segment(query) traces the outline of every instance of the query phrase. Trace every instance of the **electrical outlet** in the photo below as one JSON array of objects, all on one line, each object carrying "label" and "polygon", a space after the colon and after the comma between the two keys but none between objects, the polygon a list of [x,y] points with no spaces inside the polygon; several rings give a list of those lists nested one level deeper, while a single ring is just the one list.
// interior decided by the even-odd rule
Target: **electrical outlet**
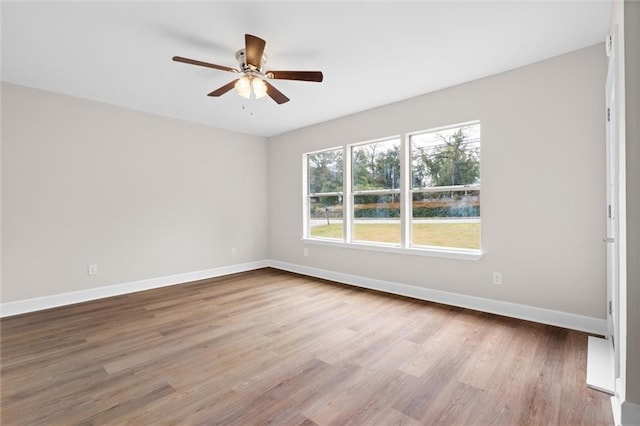
[{"label": "electrical outlet", "polygon": [[303,255],[304,257],[308,257],[309,255],[308,247],[307,249],[306,246],[303,250]]},{"label": "electrical outlet", "polygon": [[493,284],[497,285],[501,285],[502,283],[502,273],[498,272],[493,272]]},{"label": "electrical outlet", "polygon": [[235,256],[237,254],[237,250],[236,248],[232,248],[231,251],[231,255]]},{"label": "electrical outlet", "polygon": [[98,273],[97,264],[92,264],[88,265],[88,275],[97,275]]}]

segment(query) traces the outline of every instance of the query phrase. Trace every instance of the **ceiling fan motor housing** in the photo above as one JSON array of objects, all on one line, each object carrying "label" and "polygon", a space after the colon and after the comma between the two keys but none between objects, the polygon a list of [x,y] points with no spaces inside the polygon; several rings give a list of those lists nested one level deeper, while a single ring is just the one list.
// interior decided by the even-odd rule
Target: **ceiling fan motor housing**
[{"label": "ceiling fan motor housing", "polygon": [[267,55],[263,53],[260,68],[257,68],[253,65],[247,64],[246,59],[245,49],[241,49],[236,52],[235,56],[237,61],[238,61],[239,67],[242,72],[256,72],[262,74],[262,71],[267,61]]}]

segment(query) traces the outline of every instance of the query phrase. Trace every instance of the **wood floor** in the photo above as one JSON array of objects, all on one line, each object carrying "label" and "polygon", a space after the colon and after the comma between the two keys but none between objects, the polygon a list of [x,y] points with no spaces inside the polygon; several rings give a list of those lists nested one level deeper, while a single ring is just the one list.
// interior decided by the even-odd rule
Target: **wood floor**
[{"label": "wood floor", "polygon": [[587,335],[579,332],[368,291],[270,269],[263,270],[165,288],[3,319],[1,323],[1,420],[4,425],[134,424],[139,425],[187,424],[362,425],[548,425],[613,424],[608,396],[585,387]]}]

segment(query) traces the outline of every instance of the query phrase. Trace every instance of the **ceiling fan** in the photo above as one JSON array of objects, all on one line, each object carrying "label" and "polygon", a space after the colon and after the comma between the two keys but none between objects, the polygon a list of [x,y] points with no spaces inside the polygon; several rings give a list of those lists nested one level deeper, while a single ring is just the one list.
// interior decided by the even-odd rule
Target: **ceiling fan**
[{"label": "ceiling fan", "polygon": [[174,61],[211,68],[234,73],[241,73],[242,76],[209,93],[208,96],[218,97],[235,88],[239,95],[248,98],[260,98],[266,95],[272,98],[277,104],[287,103],[290,99],[266,80],[271,79],[277,79],[322,82],[323,74],[319,71],[264,71],[263,68],[267,60],[264,50],[266,41],[258,37],[250,34],[245,34],[245,48],[237,51],[235,55],[239,65],[239,69],[177,56],[172,57]]}]

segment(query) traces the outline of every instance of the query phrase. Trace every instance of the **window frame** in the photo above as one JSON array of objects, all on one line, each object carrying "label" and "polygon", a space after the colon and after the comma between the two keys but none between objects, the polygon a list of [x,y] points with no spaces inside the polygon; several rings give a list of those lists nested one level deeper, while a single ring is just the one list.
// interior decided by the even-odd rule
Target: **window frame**
[{"label": "window frame", "polygon": [[[412,188],[411,136],[473,125],[481,125],[480,119],[460,123],[364,141],[303,153],[303,232],[302,243],[344,248],[455,259],[464,260],[478,260],[482,258],[482,238],[480,238],[480,249],[472,249],[419,245],[412,243],[413,216],[413,193],[468,190],[480,191],[480,185],[457,185],[446,187]],[[400,140],[400,184],[398,189],[354,190],[352,178],[352,147],[388,141]],[[358,195],[376,195],[378,194],[398,194],[400,199],[400,243],[387,243],[370,241],[354,240],[354,198]],[[310,193],[308,162],[308,156],[322,152],[338,150],[343,150],[343,173],[342,192],[328,193]],[[342,196],[342,209],[343,231],[342,239],[338,238],[315,237],[310,235],[310,196],[334,196]],[[482,208],[480,214],[480,223],[482,223]],[[482,138],[479,134],[480,146]]]},{"label": "window frame", "polygon": [[[402,201],[403,197],[402,190],[402,177],[404,173],[402,165],[402,151],[403,137],[400,135],[393,136],[345,145],[345,149],[349,154],[349,166],[343,168],[349,170],[349,179],[346,189],[349,195],[350,202],[348,211],[344,211],[343,217],[347,216],[349,224],[348,227],[349,234],[345,236],[345,242],[349,243],[369,245],[379,245],[399,248],[403,247],[402,243],[402,219],[400,216],[400,241],[397,243],[388,243],[355,239],[355,199],[357,196],[374,195],[393,195],[397,194],[400,200],[400,208],[401,216],[403,210]],[[355,190],[353,182],[353,149],[362,146],[386,142],[397,141],[398,141],[400,150],[400,182],[398,188],[385,189]]]},{"label": "window frame", "polygon": [[[329,148],[306,153],[303,156],[303,218],[303,239],[323,240],[337,242],[341,240],[344,242],[345,211],[345,183],[344,179],[345,175],[345,157],[344,146],[336,146],[338,147]],[[313,193],[310,191],[309,166],[309,156],[320,153],[341,150],[343,155],[342,159],[343,163],[343,174],[342,191],[338,191],[323,193]],[[343,238],[317,237],[312,237],[310,233],[310,223],[311,219],[310,214],[310,205],[312,197],[321,197],[324,196],[335,196],[342,197]]]},{"label": "window frame", "polygon": [[[409,220],[406,246],[411,248],[432,250],[440,246],[421,245],[413,243],[413,195],[417,193],[431,193],[448,192],[471,191],[478,191],[481,195],[481,182],[476,184],[449,185],[443,186],[427,186],[413,189],[412,162],[412,144],[411,139],[413,136],[473,126],[478,126],[478,137],[479,149],[481,149],[481,129],[480,120],[473,120],[473,121],[438,127],[420,131],[411,132],[406,134],[407,149],[408,175],[407,189],[408,219]],[[468,250],[482,252],[482,238],[480,234],[479,249],[470,249],[442,247],[447,249],[464,250]],[[479,232],[482,233],[482,225]],[[482,222],[480,215],[480,225]],[[480,168],[482,163],[480,159]]]}]

